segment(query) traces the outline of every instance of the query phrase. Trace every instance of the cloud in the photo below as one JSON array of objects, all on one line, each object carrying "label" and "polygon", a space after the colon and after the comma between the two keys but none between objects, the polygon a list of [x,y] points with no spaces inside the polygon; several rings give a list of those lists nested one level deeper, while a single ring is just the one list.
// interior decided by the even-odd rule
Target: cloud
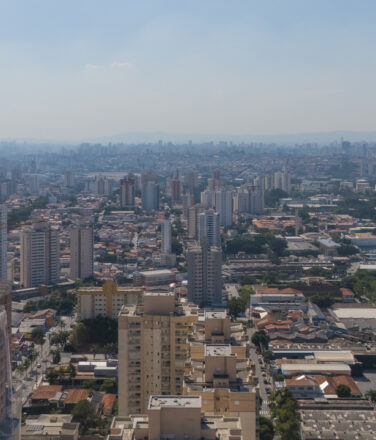
[{"label": "cloud", "polygon": [[127,62],[124,62],[114,61],[111,65],[112,68],[123,69],[127,70],[131,68],[131,64]]},{"label": "cloud", "polygon": [[87,63],[86,65],[85,63],[85,71],[94,71],[98,69],[98,66],[94,64]]}]

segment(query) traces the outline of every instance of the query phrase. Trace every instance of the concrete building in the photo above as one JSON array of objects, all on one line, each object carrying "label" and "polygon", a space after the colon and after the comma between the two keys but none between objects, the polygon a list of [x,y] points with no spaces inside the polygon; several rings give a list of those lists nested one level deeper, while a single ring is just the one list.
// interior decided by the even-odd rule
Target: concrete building
[{"label": "concrete building", "polygon": [[139,416],[132,415],[127,417],[118,416],[113,419],[108,440],[142,440],[146,439],[153,440],[167,439],[184,440],[212,440],[216,439],[229,440],[242,440],[242,428],[240,419],[237,417],[228,417],[220,415],[206,416],[202,416],[202,400],[200,396],[160,395],[151,395],[147,407],[147,414]]},{"label": "concrete building", "polygon": [[193,326],[193,330],[189,337],[189,351],[190,355],[186,370],[183,393],[189,395],[200,395],[203,403],[202,408],[206,416],[217,415],[235,416],[240,418],[243,431],[243,439],[252,440],[257,438],[258,432],[256,391],[251,374],[251,365],[248,359],[249,342],[241,324],[232,322],[225,310],[205,310],[199,312],[199,318]]},{"label": "concrete building", "polygon": [[171,198],[173,203],[179,202],[181,199],[181,183],[179,179],[177,178],[173,178],[175,179],[171,179],[170,183],[171,193]]},{"label": "concrete building", "polygon": [[7,209],[5,205],[0,205],[0,281],[7,281],[7,252],[8,248],[7,233]]},{"label": "concrete building", "polygon": [[119,375],[119,415],[139,414],[146,411],[150,395],[155,394],[182,394],[185,363],[188,355],[186,342],[188,333],[191,331],[193,322],[197,321],[197,307],[193,305],[183,305],[176,302],[175,293],[144,293],[142,305],[125,307],[121,311],[118,319],[119,331],[118,345]]},{"label": "concrete building", "polygon": [[153,210],[158,211],[159,209],[159,186],[157,183],[150,181],[146,181],[142,186],[142,208],[146,211],[151,211]]},{"label": "concrete building", "polygon": [[21,268],[20,272],[21,284],[24,288],[37,287],[42,284],[49,285],[57,284],[59,277],[59,240],[58,231],[50,227],[47,223],[40,222],[33,224],[32,228],[22,230],[21,235]]},{"label": "concrete building", "polygon": [[68,414],[41,414],[27,417],[21,429],[21,439],[38,440],[78,440],[79,436],[79,428],[80,424],[72,421],[74,415]]},{"label": "concrete building", "polygon": [[198,216],[198,238],[201,244],[205,244],[209,246],[220,246],[220,221],[219,214],[212,209],[201,212]]},{"label": "concrete building", "polygon": [[189,301],[199,304],[214,305],[220,305],[222,302],[222,255],[220,247],[209,247],[196,244],[189,247],[187,253],[188,279],[188,297]]},{"label": "concrete building", "polygon": [[81,320],[86,319],[92,319],[98,316],[104,316],[117,318],[120,311],[124,305],[128,306],[136,304],[140,301],[144,290],[130,287],[117,286],[113,281],[107,280],[102,287],[97,287],[93,286],[87,287],[82,287],[77,290],[78,318]]},{"label": "concrete building", "polygon": [[171,225],[170,221],[167,219],[162,222],[161,227],[161,239],[162,237],[161,244],[161,252],[164,254],[170,254],[171,252],[172,239],[171,230]]},{"label": "concrete building", "polygon": [[127,176],[120,180],[120,204],[121,208],[133,208],[135,205],[135,179],[131,176]]},{"label": "concrete building", "polygon": [[73,171],[69,170],[66,170],[63,175],[63,183],[64,187],[70,188],[73,187],[75,182],[74,177]]},{"label": "concrete building", "polygon": [[220,226],[231,226],[233,222],[232,215],[233,211],[232,191],[220,190],[215,193],[215,210],[219,213],[220,221]]},{"label": "concrete building", "polygon": [[167,269],[159,269],[161,270],[156,270],[138,271],[134,272],[133,275],[134,286],[143,286],[147,287],[154,286],[168,285],[176,281],[176,274],[174,271]]},{"label": "concrete building", "polygon": [[71,254],[70,259],[70,275],[73,280],[80,279],[84,279],[93,276],[93,248],[94,244],[93,229],[90,225],[76,225],[71,228],[70,233],[70,250]]},{"label": "concrete building", "polygon": [[202,205],[198,204],[195,205],[190,207],[188,213],[188,237],[191,238],[198,239],[198,229],[199,231],[198,222],[198,217],[200,213],[204,211],[204,209]]}]

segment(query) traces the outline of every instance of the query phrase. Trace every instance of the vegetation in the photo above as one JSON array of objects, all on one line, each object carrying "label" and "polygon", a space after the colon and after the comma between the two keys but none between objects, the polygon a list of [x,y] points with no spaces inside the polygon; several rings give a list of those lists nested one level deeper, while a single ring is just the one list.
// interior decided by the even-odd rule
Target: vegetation
[{"label": "vegetation", "polygon": [[257,331],[252,335],[251,340],[253,344],[257,346],[260,350],[261,352],[262,347],[267,347],[268,341],[269,343],[269,338],[266,333],[262,330],[258,331]]},{"label": "vegetation", "polygon": [[336,387],[336,392],[337,396],[341,398],[350,397],[351,395],[351,390],[348,386],[344,384],[341,384]]},{"label": "vegetation", "polygon": [[8,216],[8,231],[16,227],[21,223],[27,220],[30,216],[34,209],[41,209],[45,208],[48,203],[48,196],[42,196],[33,201],[29,206],[25,207],[18,208],[11,211]]},{"label": "vegetation", "polygon": [[265,252],[265,248],[266,240],[263,234],[253,235],[244,235],[236,237],[234,239],[227,241],[225,249],[226,254],[236,254],[239,252],[243,252],[247,254],[259,254]]},{"label": "vegetation", "polygon": [[291,392],[286,388],[284,388],[271,395],[269,404],[273,418],[275,419],[275,425],[276,431],[279,436],[280,440],[300,440],[300,418],[298,410],[298,404]]},{"label": "vegetation", "polygon": [[102,385],[101,387],[101,391],[105,391],[107,393],[117,394],[118,387],[117,380],[116,378],[109,378],[104,380]]},{"label": "vegetation", "polygon": [[320,307],[325,307],[323,308],[329,307],[340,299],[338,298],[334,298],[329,296],[313,295],[310,299],[312,303],[313,303]]},{"label": "vegetation", "polygon": [[274,359],[274,355],[272,351],[268,350],[265,351],[264,350],[262,354],[264,362],[268,364]]},{"label": "vegetation", "polygon": [[44,331],[42,327],[36,327],[34,328],[33,328],[31,333],[31,337],[36,344],[42,345],[44,342],[45,341],[44,336]]},{"label": "vegetation", "polygon": [[376,402],[376,390],[372,389],[366,392],[366,397],[372,402]]},{"label": "vegetation", "polygon": [[265,206],[268,207],[273,207],[271,208],[278,206],[280,199],[288,197],[288,193],[280,189],[273,189],[269,190],[265,190]]},{"label": "vegetation", "polygon": [[265,417],[261,416],[260,416],[259,420],[260,430],[260,440],[273,440],[275,431],[274,430],[273,422],[269,419]]},{"label": "vegetation", "polygon": [[376,271],[367,271],[359,270],[352,276],[346,277],[343,281],[344,286],[351,289],[356,294],[359,296],[364,296],[371,300],[371,301],[376,302]]},{"label": "vegetation", "polygon": [[70,364],[66,367],[61,367],[57,369],[51,368],[47,371],[46,376],[47,379],[50,384],[50,385],[57,384],[62,384],[69,385],[73,380],[76,375],[76,369],[73,364]]},{"label": "vegetation", "polygon": [[69,331],[60,331],[56,333],[52,333],[49,337],[51,345],[55,345],[59,347],[61,349],[59,350],[64,350],[68,341],[70,333]]},{"label": "vegetation", "polygon": [[69,341],[70,345],[77,351],[83,348],[88,342],[88,330],[84,323],[83,322],[79,322],[74,328],[70,336]]},{"label": "vegetation", "polygon": [[176,237],[172,238],[171,246],[172,252],[173,253],[177,255],[181,255],[183,252],[183,248],[182,244]]},{"label": "vegetation", "polygon": [[91,352],[98,353],[115,354],[117,351],[117,340],[118,336],[117,323],[116,319],[99,316],[97,318],[85,320],[78,323],[73,330],[69,338],[69,343],[76,352],[88,347],[86,345],[92,345]]},{"label": "vegetation", "polygon": [[29,301],[25,304],[24,309],[24,313],[28,313],[49,308],[56,310],[58,315],[71,315],[75,306],[76,302],[76,296],[73,294],[64,292],[60,294],[54,294],[48,298],[42,300],[37,302]]},{"label": "vegetation", "polygon": [[250,295],[254,293],[254,291],[251,285],[243,285],[239,290],[239,297],[233,297],[228,301],[227,306],[229,313],[231,317],[236,318],[240,315],[244,313],[249,306],[250,299]]},{"label": "vegetation", "polygon": [[75,405],[72,411],[74,417],[79,420],[80,424],[80,428],[81,434],[85,434],[89,428],[95,428],[99,425],[100,420],[96,413],[93,405],[87,400],[82,400]]}]

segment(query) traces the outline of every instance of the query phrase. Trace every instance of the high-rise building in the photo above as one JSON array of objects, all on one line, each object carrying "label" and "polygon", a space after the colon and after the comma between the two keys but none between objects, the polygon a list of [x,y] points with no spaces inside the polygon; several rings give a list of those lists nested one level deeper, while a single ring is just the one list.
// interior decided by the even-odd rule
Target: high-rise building
[{"label": "high-rise building", "polygon": [[187,336],[190,331],[193,322],[197,320],[197,307],[192,305],[182,305],[177,302],[174,293],[166,293],[144,292],[141,305],[123,307],[118,318],[119,333],[118,344],[118,354],[119,366],[118,370],[119,384],[119,415],[126,416],[130,414],[138,414],[146,411],[150,396],[154,394],[164,395],[173,394],[181,394],[187,353]]},{"label": "high-rise building", "polygon": [[7,281],[7,252],[8,248],[7,233],[7,209],[5,205],[0,205],[0,281]]},{"label": "high-rise building", "polygon": [[4,307],[0,306],[0,439],[11,439],[13,431],[12,393],[12,380],[11,375],[10,352],[9,343],[8,324],[7,315]]},{"label": "high-rise building", "polygon": [[33,175],[28,175],[26,181],[27,181],[28,189],[31,194],[39,194],[40,192],[40,185],[39,176],[35,174],[31,174]]},{"label": "high-rise building", "polygon": [[190,208],[193,204],[193,196],[189,193],[182,195],[182,199],[183,211],[182,209],[183,217],[186,219],[188,219],[189,214],[189,210]]},{"label": "high-rise building", "polygon": [[170,221],[167,219],[162,222],[161,227],[161,234],[162,238],[161,243],[161,252],[164,254],[170,254],[172,249],[172,244],[171,225]]},{"label": "high-rise building", "polygon": [[276,189],[280,189],[288,193],[292,192],[291,191],[291,176],[285,168],[282,169],[284,170],[274,173],[274,183],[273,188]]},{"label": "high-rise building", "polygon": [[215,193],[215,210],[219,213],[220,219],[220,224],[223,226],[231,226],[233,222],[232,216],[233,212],[232,193],[231,191],[224,190],[220,190]]},{"label": "high-rise building", "polygon": [[58,231],[50,227],[47,223],[41,222],[33,224],[32,228],[24,229],[21,233],[21,267],[20,272],[21,284],[26,288],[33,287],[37,287],[43,284],[47,285],[56,284],[59,278],[59,240]]},{"label": "high-rise building", "polygon": [[131,176],[127,176],[120,180],[120,206],[123,208],[130,207],[134,207],[135,205],[135,179]]},{"label": "high-rise building", "polygon": [[172,178],[170,182],[171,192],[171,198],[173,203],[179,202],[181,199],[181,184],[179,179],[177,178],[173,179]]},{"label": "high-rise building", "polygon": [[143,293],[143,290],[139,288],[124,286],[117,286],[112,280],[108,280],[101,286],[96,286],[82,287],[77,290],[77,297],[78,319],[82,320],[89,319],[93,319],[99,316],[104,316],[112,318],[117,318],[120,311],[124,305],[128,306],[138,304]]},{"label": "high-rise building", "polygon": [[240,417],[243,430],[243,439],[248,440],[254,440],[258,437],[257,426],[257,394],[252,378],[250,362],[248,358],[249,343],[244,329],[236,323],[232,322],[224,309],[199,310],[199,319],[193,325],[193,331],[189,338],[189,345],[190,359],[188,360],[184,383],[183,395],[200,395],[203,401],[202,410],[206,416],[221,415]]},{"label": "high-rise building", "polygon": [[63,183],[64,187],[73,187],[74,185],[74,175],[72,171],[70,170],[68,170],[64,172],[63,177]]},{"label": "high-rise building", "polygon": [[192,205],[189,209],[188,216],[188,237],[197,239],[198,237],[198,216],[204,209],[201,204],[197,204],[193,206]]},{"label": "high-rise building", "polygon": [[188,300],[196,304],[213,305],[220,305],[222,302],[222,255],[220,247],[209,247],[206,245],[200,245],[196,244],[189,247],[187,253],[188,279]]},{"label": "high-rise building", "polygon": [[159,186],[156,182],[148,181],[142,185],[142,208],[147,211],[151,211],[153,210],[158,211],[159,209]]},{"label": "high-rise building", "polygon": [[186,440],[213,440],[215,439],[240,440],[244,438],[243,431],[240,418],[235,416],[229,417],[222,415],[215,415],[209,416],[203,415],[202,408],[203,408],[201,396],[161,395],[151,395],[149,399],[145,414],[141,415],[115,416],[112,422],[108,439],[109,440],[129,439],[134,440],[159,440],[163,439]]},{"label": "high-rise building", "polygon": [[198,216],[198,237],[201,244],[205,244],[205,243],[209,246],[220,246],[220,227],[219,214],[211,208],[202,212]]},{"label": "high-rise building", "polygon": [[73,225],[70,230],[70,251],[71,255],[70,260],[70,276],[73,280],[80,279],[84,279],[93,276],[93,248],[94,244],[93,229],[90,225]]},{"label": "high-rise building", "polygon": [[200,198],[202,206],[207,209],[216,207],[215,206],[215,192],[208,189],[204,190],[206,191],[201,192]]}]

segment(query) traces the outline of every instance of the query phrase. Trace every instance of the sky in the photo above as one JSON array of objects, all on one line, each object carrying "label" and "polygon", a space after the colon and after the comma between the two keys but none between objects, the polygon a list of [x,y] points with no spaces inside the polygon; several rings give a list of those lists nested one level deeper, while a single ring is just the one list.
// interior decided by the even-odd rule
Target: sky
[{"label": "sky", "polygon": [[376,97],[376,2],[372,0],[173,0],[169,1],[119,0],[0,0],[0,139],[25,139],[75,141],[89,140],[126,133],[150,133],[154,132],[229,135],[304,133],[344,130],[375,131]]}]

